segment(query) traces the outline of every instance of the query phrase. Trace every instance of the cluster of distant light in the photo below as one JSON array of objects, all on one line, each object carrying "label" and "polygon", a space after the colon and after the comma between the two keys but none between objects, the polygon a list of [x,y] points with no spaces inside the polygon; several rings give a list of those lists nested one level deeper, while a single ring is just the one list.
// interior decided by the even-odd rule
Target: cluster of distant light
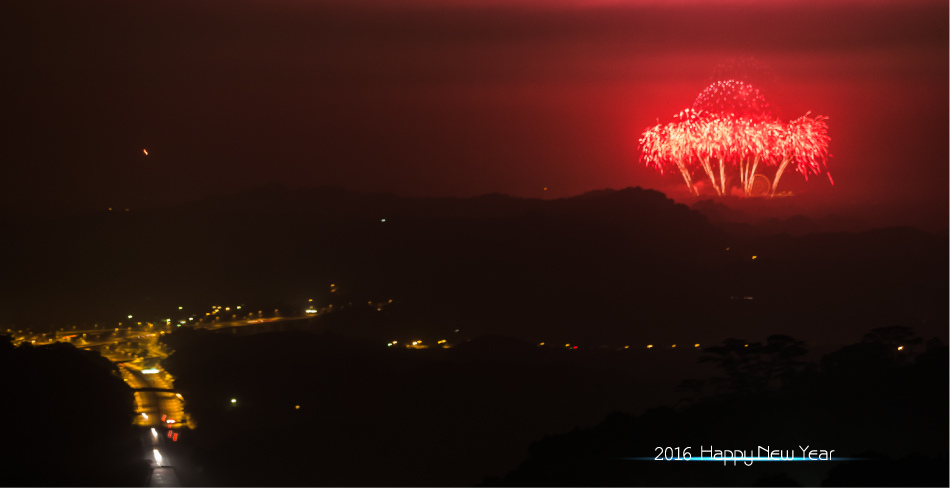
[{"label": "cluster of distant light", "polygon": [[692,108],[685,109],[675,116],[673,122],[646,129],[639,140],[640,162],[663,173],[675,167],[684,179],[690,192],[698,193],[693,181],[693,172],[702,169],[719,195],[727,194],[727,170],[738,169],[741,190],[744,195],[753,195],[753,184],[758,176],[765,177],[757,170],[765,166],[778,166],[768,192],[773,196],[785,169],[789,163],[807,179],[810,173],[821,174],[827,167],[829,137],[826,117],[805,115],[786,124],[773,117],[763,96],[753,86],[734,80],[716,82],[706,88],[698,97]]},{"label": "cluster of distant light", "polygon": [[[227,306],[226,307],[216,306],[216,305],[211,307],[212,311],[210,312],[206,312],[206,315],[211,315],[220,313],[222,310],[225,311],[231,311],[231,307]],[[243,306],[239,305],[234,308],[237,310],[241,310]],[[178,308],[181,309],[181,307]]]},{"label": "cluster of distant light", "polygon": [[[387,343],[387,347],[403,347],[411,349],[429,349],[431,345],[425,344],[423,340],[405,341],[401,343],[397,340],[394,340]],[[436,341],[436,347],[449,348],[452,347],[446,339]],[[574,350],[580,349],[578,345],[570,343],[566,343],[563,347],[567,349]],[[536,343],[538,347],[551,347],[545,342]],[[660,347],[652,344],[645,345],[645,349],[653,349],[656,347]],[[692,345],[693,348],[700,348],[701,346],[698,342]],[[672,350],[677,348],[677,344],[673,344],[669,346]],[[630,345],[626,345],[621,349],[630,349]],[[688,345],[683,347],[689,347]]]},{"label": "cluster of distant light", "polygon": [[[563,346],[568,349],[575,350],[579,348],[579,346],[575,344],[568,343]],[[648,344],[644,347],[647,349],[653,349],[655,346],[652,344]],[[546,342],[542,342],[538,343],[539,348],[546,346]],[[693,348],[700,348],[700,344],[698,343],[693,344]],[[677,346],[675,343],[670,346],[671,349],[675,349]],[[630,349],[630,345],[626,345],[621,349]]]},{"label": "cluster of distant light", "polygon": [[[427,349],[431,347],[427,344],[424,344],[424,340],[415,340],[410,343],[407,341],[402,343],[402,346],[409,349]],[[446,348],[450,348],[452,347],[445,338],[440,340],[436,341],[436,347]],[[397,346],[399,348],[400,344],[398,340],[394,340],[387,343],[387,347]]]}]

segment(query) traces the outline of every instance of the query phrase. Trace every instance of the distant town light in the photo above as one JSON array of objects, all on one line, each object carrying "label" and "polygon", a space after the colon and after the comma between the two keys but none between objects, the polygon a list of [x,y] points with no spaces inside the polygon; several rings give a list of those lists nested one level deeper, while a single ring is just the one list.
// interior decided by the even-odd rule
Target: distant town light
[{"label": "distant town light", "polygon": [[900,352],[903,348],[903,346],[900,346],[897,348]]},{"label": "distant town light", "polygon": [[650,349],[648,348],[653,348],[653,345],[651,344],[646,346],[648,347],[646,348]]},{"label": "distant town light", "polygon": [[179,306],[178,309],[181,310],[184,308],[181,306]]},{"label": "distant town light", "polygon": [[295,405],[295,409],[298,410],[300,409],[300,405]]},{"label": "distant town light", "polygon": [[131,319],[133,316],[132,315],[128,315],[127,318]]},{"label": "distant town light", "polygon": [[753,260],[757,259],[757,255],[754,255],[750,258]]},{"label": "distant town light", "polygon": [[676,346],[676,344],[674,344],[673,343],[672,348],[675,348]]},{"label": "distant town light", "polygon": [[380,220],[382,221],[380,222],[386,222],[386,219],[384,218]]},{"label": "distant town light", "polygon": [[154,374],[159,373],[159,370],[155,368],[152,368],[148,369],[143,369],[141,372],[144,374]]},{"label": "distant town light", "polygon": [[232,404],[235,404],[237,400],[234,398],[233,398],[230,400]]}]

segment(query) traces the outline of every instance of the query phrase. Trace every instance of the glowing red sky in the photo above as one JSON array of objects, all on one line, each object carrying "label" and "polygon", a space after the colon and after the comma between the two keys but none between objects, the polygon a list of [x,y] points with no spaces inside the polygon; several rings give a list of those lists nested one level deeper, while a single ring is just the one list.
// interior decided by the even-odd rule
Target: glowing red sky
[{"label": "glowing red sky", "polygon": [[262,0],[239,2],[5,2],[0,22],[8,57],[1,84],[14,100],[4,111],[0,205],[15,213],[27,207],[54,210],[171,203],[273,181],[294,185],[338,185],[358,190],[387,191],[402,195],[467,196],[496,191],[521,196],[567,196],[594,189],[637,185],[665,190],[682,185],[676,174],[662,177],[636,163],[639,132],[685,108],[729,60],[753,58],[763,74],[757,83],[777,114],[786,120],[809,112],[830,116],[833,190],[824,178],[796,186],[791,176],[783,185],[844,201],[903,202],[931,198],[948,200],[948,7],[947,2],[589,2],[545,1],[335,2]]}]

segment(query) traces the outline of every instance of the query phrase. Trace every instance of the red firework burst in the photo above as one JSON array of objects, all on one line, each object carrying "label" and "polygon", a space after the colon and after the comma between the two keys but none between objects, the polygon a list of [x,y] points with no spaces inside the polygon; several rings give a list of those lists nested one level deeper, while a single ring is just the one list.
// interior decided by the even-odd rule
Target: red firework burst
[{"label": "red firework burst", "polygon": [[806,115],[786,124],[772,117],[768,103],[758,90],[750,85],[734,80],[726,80],[709,85],[699,96],[691,109],[686,109],[674,116],[674,122],[667,124],[659,124],[644,131],[640,138],[641,162],[662,172],[676,166],[691,192],[696,191],[692,183],[692,172],[700,167],[710,179],[718,194],[722,195],[727,193],[727,170],[738,169],[740,186],[744,194],[751,195],[753,183],[760,165],[779,166],[770,190],[772,195],[785,168],[790,163],[807,178],[809,173],[820,174],[826,167],[828,152],[827,117]]},{"label": "red firework burst", "polygon": [[771,113],[769,104],[759,90],[748,84],[734,80],[727,80],[714,83],[705,88],[694,101],[693,109],[725,117],[730,115],[744,119],[759,120],[771,119]]}]

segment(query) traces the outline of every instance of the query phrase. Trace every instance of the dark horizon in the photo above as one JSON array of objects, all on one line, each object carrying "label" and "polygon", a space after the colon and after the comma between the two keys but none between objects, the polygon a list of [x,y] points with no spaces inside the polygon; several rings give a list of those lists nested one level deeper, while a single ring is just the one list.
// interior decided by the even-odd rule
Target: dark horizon
[{"label": "dark horizon", "polygon": [[[183,306],[192,313],[220,303],[299,312],[308,297],[324,302],[329,283],[339,283],[356,302],[396,298],[404,316],[417,316],[433,335],[455,322],[471,337],[496,332],[530,340],[619,344],[624,341],[716,342],[730,336],[761,337],[790,329],[817,345],[841,345],[857,339],[870,326],[907,325],[946,338],[938,317],[945,298],[938,290],[945,277],[939,263],[946,262],[946,234],[892,226],[879,226],[852,215],[808,215],[794,197],[758,201],[740,198],[695,201],[691,208],[656,191],[639,188],[594,191],[570,198],[543,200],[493,194],[470,198],[409,198],[326,187],[313,189],[267,186],[193,203],[144,211],[104,210],[67,218],[7,220],[7,228],[19,238],[5,243],[7,278],[0,308],[0,324],[6,328],[32,324],[44,327],[124,323],[126,314],[155,323]],[[763,302],[745,305],[734,301],[748,294]]]},{"label": "dark horizon", "polygon": [[[793,218],[801,218],[825,221],[821,228],[822,232],[848,231],[895,227],[909,227],[940,235],[947,233],[950,226],[950,206],[938,197],[926,198],[894,204],[845,199],[828,194],[805,193],[779,197],[763,197],[719,196],[709,193],[691,195],[682,187],[661,191],[666,197],[700,212],[714,224],[739,223],[754,225],[768,225],[771,220],[780,222]],[[362,195],[368,197],[379,196],[431,202],[477,199],[497,196],[528,200],[566,200],[604,192],[620,191],[625,187],[607,187],[590,189],[577,194],[553,196],[547,194],[527,196],[492,191],[466,197],[452,196],[405,196],[396,191],[363,191],[332,184],[314,186],[273,181],[229,190],[220,190],[216,193],[193,194],[176,201],[163,201],[137,207],[112,206],[91,208],[77,207],[56,211],[35,208],[17,210],[0,208],[0,217],[12,221],[58,222],[84,218],[108,212],[153,213],[201,206],[263,192],[318,192],[326,190]]]}]

